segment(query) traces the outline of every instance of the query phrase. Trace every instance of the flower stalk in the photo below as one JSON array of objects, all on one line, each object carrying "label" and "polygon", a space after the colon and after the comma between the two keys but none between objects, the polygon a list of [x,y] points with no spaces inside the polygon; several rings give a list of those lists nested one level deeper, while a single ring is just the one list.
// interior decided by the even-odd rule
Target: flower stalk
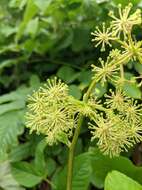
[{"label": "flower stalk", "polygon": [[[67,188],[65,189],[70,190],[72,190],[72,185],[73,169],[73,163],[74,157],[75,147],[78,139],[79,133],[80,135],[80,130],[82,125],[84,116],[81,114],[80,113],[78,123],[76,128],[75,131],[71,145],[69,149],[68,161],[67,176]],[[96,83],[95,79],[90,85],[86,93],[87,94],[84,94],[83,100],[86,104],[90,96],[92,91],[94,88],[96,84]]]}]

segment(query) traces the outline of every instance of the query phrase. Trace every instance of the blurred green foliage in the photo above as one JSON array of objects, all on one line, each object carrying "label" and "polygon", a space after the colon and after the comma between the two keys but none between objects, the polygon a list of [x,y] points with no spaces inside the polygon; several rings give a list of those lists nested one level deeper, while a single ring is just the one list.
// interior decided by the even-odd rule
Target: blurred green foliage
[{"label": "blurred green foliage", "polygon": [[[100,25],[103,21],[108,22],[109,18],[107,14],[110,9],[115,9],[118,3],[125,5],[131,1],[136,6],[142,7],[142,2],[139,0],[82,0],[0,0],[0,95],[0,163],[0,187],[6,190],[35,189],[48,189],[65,190],[66,167],[63,169],[67,159],[67,148],[60,144],[53,147],[47,147],[42,136],[30,135],[24,125],[24,113],[26,109],[26,104],[27,94],[31,94],[32,90],[38,88],[41,83],[51,76],[56,75],[70,86],[70,94],[80,99],[83,93],[90,83],[92,74],[90,68],[91,63],[98,64],[98,57],[106,58],[108,52],[101,53],[99,48],[94,48],[91,42],[90,32],[94,30],[96,25]],[[108,174],[111,170],[117,170],[132,178],[142,184],[141,175],[142,177],[142,167],[138,168],[130,162],[128,156],[119,158],[112,160],[107,157],[101,155],[98,150],[90,150],[89,146],[94,146],[90,141],[90,135],[88,131],[85,127],[85,121],[76,149],[76,154],[74,175],[73,182],[73,190],[91,190],[94,186],[98,188],[103,188],[105,183],[105,189],[108,190],[113,184],[118,183],[117,179],[111,181],[112,185],[108,183],[108,179],[115,175],[115,178],[122,178],[122,174],[113,172]],[[142,66],[137,63],[130,63],[128,68],[125,68],[125,75],[130,81],[136,73],[142,74]],[[141,100],[142,94],[136,83],[132,84],[126,84],[124,89],[129,96]],[[101,98],[107,91],[107,86],[113,84],[106,84],[102,88],[101,84],[97,84],[97,88],[94,93]],[[138,39],[142,39],[141,31],[136,29],[135,34]],[[127,179],[130,184],[135,183]],[[130,189],[129,185],[124,190]],[[138,183],[136,189],[140,189]]]}]

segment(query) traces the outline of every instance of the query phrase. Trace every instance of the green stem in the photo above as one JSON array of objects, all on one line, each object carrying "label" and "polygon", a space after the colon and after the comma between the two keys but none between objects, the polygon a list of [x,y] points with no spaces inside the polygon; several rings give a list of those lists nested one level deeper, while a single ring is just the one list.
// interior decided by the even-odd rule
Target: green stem
[{"label": "green stem", "polygon": [[[69,151],[68,163],[67,178],[67,183],[66,190],[72,190],[72,185],[73,169],[73,164],[74,156],[75,148],[78,138],[78,137],[80,133],[81,126],[83,122],[83,115],[81,114],[80,113],[76,129],[75,130],[75,131],[71,145]],[[96,83],[96,81],[92,81],[92,82],[89,87],[86,93],[83,98],[83,101],[86,102],[87,102],[90,95]]]},{"label": "green stem", "polygon": [[137,55],[139,61],[142,65],[142,60],[141,56]]},{"label": "green stem", "polygon": [[46,184],[49,184],[51,187],[56,188],[56,187],[49,179],[45,178],[44,181],[48,183]]},{"label": "green stem", "polygon": [[81,126],[83,121],[83,117],[81,114],[79,117],[78,124],[75,131],[73,138],[72,143],[69,150],[68,166],[68,170],[66,171],[68,171],[67,176],[67,190],[71,190],[72,188],[72,184],[73,168],[73,162],[74,156],[75,146],[77,142],[80,131]]},{"label": "green stem", "polygon": [[110,62],[111,65],[115,67],[120,65],[123,64],[123,65],[130,60],[131,56],[129,53],[125,53],[123,54],[122,54],[118,60],[117,61],[117,62],[114,60]]},{"label": "green stem", "polygon": [[124,80],[124,69],[122,63],[120,66],[120,74],[122,79]]},{"label": "green stem", "polygon": [[[83,115],[80,115],[79,118],[77,126],[75,130],[75,131],[71,145],[69,149],[68,167],[67,180],[67,186],[66,190],[72,190],[72,184],[73,170],[73,166],[74,154],[75,148],[78,138],[83,120]],[[86,93],[83,98],[84,103],[85,102],[88,102],[89,97],[97,81],[98,80],[94,80],[90,85]],[[126,55],[121,56],[121,58],[116,62],[112,61],[111,63],[112,65],[114,64],[115,66],[123,64],[128,61],[130,57],[129,53],[127,54],[126,52]]]}]

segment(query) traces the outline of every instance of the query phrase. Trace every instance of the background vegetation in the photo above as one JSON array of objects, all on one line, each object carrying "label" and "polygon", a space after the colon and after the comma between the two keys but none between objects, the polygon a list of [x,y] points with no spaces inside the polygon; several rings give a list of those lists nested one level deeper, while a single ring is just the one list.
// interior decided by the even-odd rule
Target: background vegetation
[{"label": "background vegetation", "polygon": [[[83,93],[89,84],[91,79],[91,73],[90,66],[92,63],[97,64],[99,57],[106,57],[108,52],[100,52],[100,48],[94,48],[91,42],[91,37],[90,33],[94,30],[96,25],[100,25],[104,21],[109,21],[108,12],[111,8],[115,10],[118,3],[120,3],[124,6],[131,2],[134,4],[134,9],[142,6],[141,0],[114,0],[110,1],[104,0],[0,0],[0,95],[0,187],[5,190],[35,189],[50,190],[50,189],[65,190],[66,165],[67,157],[67,148],[61,144],[51,147],[46,145],[42,137],[35,134],[29,134],[29,130],[25,128],[24,121],[24,114],[26,110],[26,103],[27,95],[40,86],[40,84],[50,77],[56,75],[69,85],[70,89],[70,94],[80,99]],[[85,126],[85,121],[76,149],[76,156],[74,169],[73,186],[73,190],[99,189],[103,188],[105,182],[105,189],[107,190],[111,187],[115,190],[125,188],[126,180],[128,189],[142,189],[142,166],[136,167],[142,164],[141,154],[142,150],[142,146],[140,145],[119,157],[111,159],[107,156],[103,156],[96,147],[94,142],[90,143],[90,134]],[[127,83],[124,87],[125,92],[130,96],[137,99],[141,99],[142,95],[141,90],[136,83]],[[126,78],[131,80],[137,73],[142,74],[142,64],[131,62],[125,70]],[[96,96],[102,97],[107,91],[107,87],[109,83],[102,86],[98,83],[95,92]],[[136,39],[142,40],[142,27],[139,29],[135,28]],[[111,170],[117,170],[112,172],[108,174]],[[115,184],[119,185],[116,188]]]}]

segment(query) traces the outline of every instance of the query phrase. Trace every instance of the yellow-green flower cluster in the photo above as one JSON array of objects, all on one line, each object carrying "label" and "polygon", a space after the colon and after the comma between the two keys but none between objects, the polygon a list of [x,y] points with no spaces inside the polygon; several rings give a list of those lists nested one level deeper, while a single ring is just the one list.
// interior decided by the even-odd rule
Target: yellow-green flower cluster
[{"label": "yellow-green flower cluster", "polygon": [[114,110],[119,110],[117,111],[123,112],[125,108],[125,101],[127,101],[128,97],[127,97],[123,94],[125,93],[120,90],[117,90],[117,92],[115,92],[111,90],[110,91],[111,95],[105,95],[106,99],[107,98],[105,103],[107,106],[107,108],[110,108]]},{"label": "yellow-green flower cluster", "polygon": [[68,109],[66,105],[68,100],[68,86],[66,85],[56,78],[53,79],[49,80],[48,79],[47,83],[42,86],[44,87],[40,87],[38,91],[34,92],[28,99],[28,110],[26,116],[26,126],[30,128],[30,132],[35,131],[39,134],[44,134],[46,137],[47,143],[50,145],[54,144],[60,141],[69,145],[69,140],[67,139],[71,136],[72,132],[72,129],[75,127],[74,122],[74,117],[72,112]]},{"label": "yellow-green flower cluster", "polygon": [[101,67],[95,66],[97,65],[92,65],[92,72],[94,73],[93,80],[96,80],[98,82],[100,81],[102,84],[103,86],[105,82],[110,79],[110,80],[112,79],[112,75],[117,75],[119,69],[118,66],[116,66],[112,64],[111,65],[110,58],[109,56],[106,62],[104,61],[100,58],[99,60],[101,64]]},{"label": "yellow-green flower cluster", "polygon": [[111,46],[112,41],[118,43],[120,49],[112,49],[107,58],[104,62],[100,57],[99,61],[101,66],[92,65],[92,70],[94,74],[92,79],[97,82],[101,82],[103,84],[106,82],[110,82],[116,86],[116,92],[110,91],[110,95],[106,95],[105,98],[106,98],[105,103],[98,105],[93,105],[94,109],[98,110],[91,119],[93,123],[89,125],[92,130],[92,140],[98,138],[98,145],[103,152],[112,156],[119,155],[121,151],[126,151],[135,144],[142,141],[142,105],[137,102],[137,101],[126,96],[122,90],[125,82],[133,82],[125,79],[124,74],[124,67],[129,61],[138,60],[142,65],[142,41],[136,41],[133,37],[132,32],[133,26],[142,24],[141,11],[138,9],[131,13],[132,5],[131,3],[123,9],[122,9],[121,5],[118,5],[118,16],[115,15],[113,11],[109,11],[109,15],[112,19],[108,28],[107,29],[104,23],[101,31],[98,27],[97,27],[95,32],[91,33],[93,37],[92,41],[97,43],[95,46],[102,45],[101,50],[105,50],[105,45]]},{"label": "yellow-green flower cluster", "polygon": [[56,78],[53,79],[49,80],[48,79],[46,84],[45,84],[36,91],[30,96],[29,95],[28,101],[26,117],[26,126],[30,129],[30,133],[34,131],[39,134],[42,134],[46,136],[46,140],[49,145],[51,145],[55,144],[59,141],[68,145],[69,146],[70,144],[69,138],[72,137],[72,130],[75,128],[78,117],[79,112],[80,113],[85,116],[88,117],[93,116],[94,112],[90,106],[86,103],[82,101],[77,100],[73,97],[68,94],[68,86]]},{"label": "yellow-green flower cluster", "polygon": [[130,2],[128,6],[126,6],[123,10],[121,4],[118,5],[119,18],[118,16],[117,18],[112,10],[111,12],[110,10],[109,15],[113,20],[112,22],[111,20],[111,24],[112,30],[114,35],[117,36],[117,35],[120,36],[120,35],[123,31],[124,36],[126,37],[127,34],[131,32],[133,26],[136,25],[140,25],[142,21],[141,18],[141,11],[142,10],[138,9],[132,14],[130,14],[130,12],[132,8],[133,5]]},{"label": "yellow-green flower cluster", "polygon": [[95,124],[90,124],[90,128],[92,131],[92,140],[97,139],[99,139],[98,140],[97,144],[100,149],[105,155],[109,155],[110,157],[117,156],[119,155],[121,151],[125,150],[125,151],[133,144],[128,140],[129,136],[127,128],[127,123],[116,116],[104,118],[103,117],[98,115],[98,116],[95,120]]},{"label": "yellow-green flower cluster", "polygon": [[[110,27],[106,28],[105,24],[102,25],[102,30],[97,27],[95,32],[91,33],[94,37],[92,41],[97,43],[95,46],[102,45],[101,50],[104,51],[106,45],[111,46],[111,41],[115,41],[119,43],[120,49],[115,49],[110,52],[106,60],[99,59],[101,66],[92,65],[93,69],[92,70],[94,74],[93,79],[88,91],[84,96],[82,101],[77,100],[68,94],[68,86],[55,78],[50,80],[31,95],[28,99],[28,103],[26,117],[26,125],[32,133],[34,130],[36,133],[45,135],[47,143],[51,145],[58,143],[58,141],[70,146],[70,139],[72,136],[73,130],[76,126],[76,123],[80,114],[89,118],[91,122],[89,125],[92,135],[92,140],[98,139],[97,143],[102,152],[111,156],[118,156],[122,151],[126,151],[135,144],[142,141],[142,106],[136,101],[128,97],[122,92],[122,88],[126,80],[124,77],[123,65],[127,64],[130,60],[134,60],[138,59],[142,64],[142,42],[136,42],[133,38],[131,33],[133,26],[141,24],[141,13],[139,9],[132,14],[130,14],[132,6],[131,4],[122,9],[120,5],[118,10],[119,14],[118,19],[112,11],[109,14],[113,20],[110,24]],[[111,81],[116,87],[116,92],[110,91],[110,94],[105,96],[106,100],[102,104],[94,97],[90,97],[94,84],[100,82],[104,85],[107,81]]]},{"label": "yellow-green flower cluster", "polygon": [[123,9],[121,5],[118,5],[118,16],[116,16],[112,10],[111,12],[110,10],[109,15],[112,19],[111,23],[110,21],[110,25],[107,29],[106,27],[104,23],[103,22],[102,30],[99,28],[97,26],[95,31],[90,34],[94,36],[93,37],[92,42],[96,42],[96,47],[99,45],[101,45],[101,51],[105,51],[105,46],[107,45],[111,47],[112,46],[111,43],[113,41],[119,42],[121,45],[121,36],[124,41],[125,38],[125,40],[129,38],[131,34],[133,26],[142,24],[141,11],[142,10],[138,9],[133,13],[131,14],[130,12],[132,8],[132,4],[131,3]]},{"label": "yellow-green flower cluster", "polygon": [[124,41],[122,45],[122,48],[124,48],[123,54],[126,56],[128,56],[132,59],[130,60],[139,60],[140,62],[141,63],[142,63],[141,59],[142,55],[142,41],[138,41],[138,43],[136,40],[132,41],[133,40],[126,40],[128,41]]},{"label": "yellow-green flower cluster", "polygon": [[124,93],[119,90],[115,92],[117,93],[111,92],[111,95],[106,95],[107,99],[105,103],[107,107],[101,110],[105,111],[104,112],[95,116],[93,120],[94,122],[90,124],[90,127],[92,135],[92,140],[97,139],[98,139],[98,143],[97,143],[100,149],[104,154],[108,154],[112,157],[114,156],[118,156],[122,151],[126,151],[131,147],[137,143],[141,142],[142,140],[142,105],[130,98],[126,97]]},{"label": "yellow-green flower cluster", "polygon": [[129,122],[136,123],[142,121],[142,117],[141,119],[142,113],[142,104],[139,104],[138,101],[133,99],[126,96],[124,92],[121,91],[123,90],[118,89],[120,90],[116,90],[116,92],[110,91],[111,93],[111,95],[106,95],[106,99],[107,98],[105,103],[107,106],[107,108],[114,110],[121,115]]},{"label": "yellow-green flower cluster", "polygon": [[101,44],[102,44],[101,51],[105,51],[105,45],[109,45],[111,48],[111,44],[110,41],[115,39],[112,34],[111,29],[112,28],[108,28],[106,29],[105,23],[104,22],[102,26],[102,30],[98,27],[95,28],[97,29],[93,32],[91,32],[91,36],[92,34],[94,38],[93,37],[92,42],[96,42],[95,41],[97,42],[95,46],[96,47],[100,45]]}]

